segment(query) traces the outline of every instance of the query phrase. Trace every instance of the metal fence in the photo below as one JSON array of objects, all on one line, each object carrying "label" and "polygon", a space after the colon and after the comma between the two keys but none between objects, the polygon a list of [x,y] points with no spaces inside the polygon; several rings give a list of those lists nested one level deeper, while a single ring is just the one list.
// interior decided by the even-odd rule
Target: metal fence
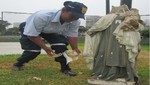
[{"label": "metal fence", "polygon": [[[14,27],[18,27],[20,23],[26,20],[32,13],[19,12],[15,12],[3,11],[1,15],[2,15],[1,18],[1,20],[7,21],[7,22],[11,24],[11,25],[6,28],[8,29]],[[88,25],[88,28],[92,26],[92,24],[93,26],[95,22],[96,23],[97,20],[100,19],[101,16],[96,16],[92,15],[94,16],[88,16],[87,14],[86,18],[87,16],[87,22],[85,23],[91,23],[86,25]],[[146,15],[141,15],[141,18],[144,22],[147,29],[150,29],[150,14],[144,14]],[[20,38],[15,36],[17,35],[13,35],[16,37],[12,38],[12,36],[10,39],[10,36],[6,37],[1,36],[1,39],[5,39],[0,41],[5,41],[6,40],[7,41],[12,40],[10,41],[16,40],[14,41],[19,41],[18,38]],[[84,35],[80,36],[79,40],[80,42],[84,42]],[[146,41],[150,39],[145,40],[144,38],[143,41],[144,43],[148,43],[150,41]],[[89,26],[90,24],[91,26]],[[84,34],[83,32],[82,34]]]}]

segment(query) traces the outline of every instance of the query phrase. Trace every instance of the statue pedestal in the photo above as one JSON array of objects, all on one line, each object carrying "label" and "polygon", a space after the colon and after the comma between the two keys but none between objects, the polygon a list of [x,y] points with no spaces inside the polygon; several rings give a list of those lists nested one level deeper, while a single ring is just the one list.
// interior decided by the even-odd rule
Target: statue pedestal
[{"label": "statue pedestal", "polygon": [[87,80],[89,84],[94,85],[134,85],[135,82],[128,82],[123,79],[118,79],[115,81],[108,81],[96,79],[89,79]]}]

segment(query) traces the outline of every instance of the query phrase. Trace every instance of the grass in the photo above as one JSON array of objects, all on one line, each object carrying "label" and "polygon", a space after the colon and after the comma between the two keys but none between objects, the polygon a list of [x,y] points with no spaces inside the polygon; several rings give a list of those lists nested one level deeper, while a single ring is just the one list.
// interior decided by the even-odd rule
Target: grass
[{"label": "grass", "polygon": [[141,49],[144,51],[149,51],[150,50],[150,46],[148,45],[141,45]]},{"label": "grass", "polygon": [[11,36],[0,36],[0,42],[19,42],[20,36],[16,36],[18,35],[14,36],[10,35]]},{"label": "grass", "polygon": [[[0,85],[88,85],[87,80],[89,77],[91,72],[86,66],[83,58],[81,58],[78,60],[73,62],[72,61],[70,65],[72,68],[72,70],[80,74],[77,75],[79,76],[71,77],[67,76],[61,73],[59,68],[59,64],[56,62],[54,62],[54,59],[44,54],[38,55],[40,56],[36,58],[25,65],[26,66],[25,70],[21,71],[11,71],[11,68],[13,64],[20,55],[21,54],[16,54],[18,55],[0,55]],[[138,69],[140,80],[140,84],[138,85],[148,85],[149,83],[149,46],[142,45],[142,49],[139,55],[138,62]],[[79,46],[82,51],[83,48],[83,44],[81,43],[80,42]],[[37,77],[42,79],[40,80],[36,80],[32,77]]]},{"label": "grass", "polygon": [[138,85],[149,85],[150,83],[150,77],[149,79],[150,76],[150,72],[149,74],[150,70],[149,65],[150,67],[149,60],[150,60],[149,56],[150,58],[149,53],[149,49],[150,47],[147,45],[142,45],[141,49],[142,49],[139,55],[138,60],[138,64],[137,62],[139,76],[140,80],[140,84]]},{"label": "grass", "polygon": [[[90,73],[90,72],[86,67],[83,61],[83,59],[81,59],[75,62],[73,62],[70,64],[73,69],[72,69],[73,71],[82,73],[75,77],[69,77],[61,73],[59,68],[59,64],[55,62],[54,62],[53,58],[46,57],[48,56],[46,55],[41,55],[34,60],[29,63],[26,64],[26,67],[24,71],[14,72],[16,71],[11,71],[11,67],[18,55],[2,55],[4,56],[0,56],[0,78],[0,85],[87,85],[86,79],[87,79]],[[33,77],[38,77],[42,79],[41,81],[35,80],[34,81]]]}]

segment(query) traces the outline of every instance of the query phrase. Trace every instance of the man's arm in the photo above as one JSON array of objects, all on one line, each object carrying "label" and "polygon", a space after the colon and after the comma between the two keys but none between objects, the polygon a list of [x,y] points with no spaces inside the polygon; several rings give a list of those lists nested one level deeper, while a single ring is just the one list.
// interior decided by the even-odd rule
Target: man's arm
[{"label": "man's arm", "polygon": [[79,51],[77,43],[78,39],[77,37],[76,37],[68,37],[69,43],[70,41],[70,45],[72,49],[72,50],[76,51],[79,55],[80,51],[80,49]]},{"label": "man's arm", "polygon": [[29,39],[40,47],[45,50],[48,55],[52,55],[52,50],[48,47],[47,47],[42,39],[38,36],[28,36]]}]

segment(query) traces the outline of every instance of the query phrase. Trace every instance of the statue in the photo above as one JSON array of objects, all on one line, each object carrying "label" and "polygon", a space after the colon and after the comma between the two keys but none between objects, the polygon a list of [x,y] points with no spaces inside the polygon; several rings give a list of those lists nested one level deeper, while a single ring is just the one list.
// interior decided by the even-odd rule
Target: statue
[{"label": "statue", "polygon": [[92,75],[90,79],[88,79],[88,83],[96,85],[133,85],[134,83],[138,83],[139,80],[137,71],[136,66],[137,58],[140,51],[140,45],[141,37],[139,31],[139,30],[144,28],[142,24],[139,22],[141,22],[138,10],[133,8],[129,10],[126,4],[118,7],[112,7],[112,9],[110,13],[105,16],[101,18],[86,32],[85,43],[83,54],[88,67],[92,70]]}]

